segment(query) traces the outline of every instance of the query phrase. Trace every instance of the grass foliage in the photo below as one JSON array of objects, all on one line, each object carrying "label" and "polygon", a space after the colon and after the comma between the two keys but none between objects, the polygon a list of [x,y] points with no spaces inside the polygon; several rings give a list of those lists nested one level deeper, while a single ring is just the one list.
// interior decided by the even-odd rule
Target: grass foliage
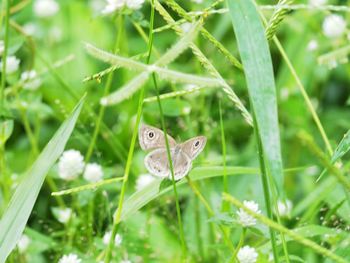
[{"label": "grass foliage", "polygon": [[[123,1],[123,7],[108,14],[102,11],[113,7],[113,1],[3,0],[1,4],[0,23],[0,263],[51,262],[124,262],[238,262],[242,263],[295,262],[350,262],[350,197],[349,158],[350,142],[348,57],[350,52],[348,25],[350,9],[346,1],[296,1],[234,0],[200,1],[150,0],[138,5],[136,0]],[[207,137],[207,146],[194,162],[189,175],[178,181],[153,177],[147,173],[143,160],[147,153],[141,150],[138,143],[138,128],[141,123],[153,125],[180,142],[201,134]],[[171,162],[169,142],[166,138],[166,150],[172,177],[176,163]]]}]

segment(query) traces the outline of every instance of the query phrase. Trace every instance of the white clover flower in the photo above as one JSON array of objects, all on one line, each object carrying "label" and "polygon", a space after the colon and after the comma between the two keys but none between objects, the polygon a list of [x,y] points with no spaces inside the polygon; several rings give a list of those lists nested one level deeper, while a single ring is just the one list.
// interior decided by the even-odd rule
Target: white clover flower
[{"label": "white clover flower", "polygon": [[345,33],[346,27],[346,23],[343,17],[339,15],[333,14],[331,15],[329,15],[324,19],[323,24],[322,26],[324,35],[330,38],[335,38],[339,37]]},{"label": "white clover flower", "polygon": [[103,171],[101,166],[99,164],[95,163],[90,163],[86,165],[85,170],[83,175],[84,179],[92,183],[94,183],[102,180],[103,175]]},{"label": "white clover flower", "polygon": [[[18,70],[20,62],[20,60],[14,56],[8,56],[6,59],[6,72],[7,74],[11,74]],[[2,71],[2,69],[3,61],[0,61],[0,71]]]},{"label": "white clover flower", "polygon": [[280,201],[280,199],[277,203],[277,209],[280,216],[283,217],[289,216],[292,209],[292,205],[293,206],[291,201],[287,199],[286,202]]},{"label": "white clover flower", "polygon": [[141,8],[144,2],[144,0],[126,0],[126,6],[131,9],[136,10]]},{"label": "white clover flower", "polygon": [[22,253],[26,251],[31,241],[31,240],[27,235],[23,234],[20,238],[17,243],[17,247],[20,253]]},{"label": "white clover flower", "polygon": [[310,5],[317,6],[323,5],[326,4],[327,0],[309,0]]},{"label": "white clover flower", "polygon": [[38,89],[41,84],[41,82],[40,78],[37,77],[37,73],[35,70],[31,70],[29,71],[24,71],[21,75],[21,80],[23,83],[23,88],[29,90],[34,90]]},{"label": "white clover flower", "polygon": [[255,249],[249,246],[245,246],[241,248],[240,249],[237,254],[237,257],[240,263],[255,263],[257,260],[258,254]]},{"label": "white clover flower", "polygon": [[58,173],[60,178],[67,181],[76,179],[83,171],[84,169],[84,159],[80,152],[76,150],[68,150],[64,152],[63,153],[59,160],[58,167]]},{"label": "white clover flower", "polygon": [[71,253],[67,255],[64,255],[59,259],[58,263],[81,263],[82,261],[78,256],[78,255]]},{"label": "white clover flower", "polygon": [[0,40],[0,57],[4,51],[5,47],[4,41],[2,40]]},{"label": "white clover flower", "polygon": [[[112,233],[113,232],[109,231],[105,233],[103,237],[103,243],[106,245],[108,245],[111,238]],[[122,236],[119,234],[118,233],[115,237],[115,238],[114,242],[115,246],[120,246],[122,242]]]},{"label": "white clover flower", "polygon": [[68,208],[60,208],[58,211],[57,218],[58,216],[57,220],[61,223],[64,224],[68,223],[68,222],[70,219],[72,215],[72,209]]},{"label": "white clover flower", "polygon": [[102,14],[110,14],[114,12],[123,8],[125,4],[125,0],[107,0],[107,4],[103,10],[102,9]]},{"label": "white clover flower", "polygon": [[312,41],[311,39],[307,45],[307,50],[310,51],[314,51],[318,49],[318,42],[314,39],[312,39]]},{"label": "white clover flower", "polygon": [[[247,213],[241,208],[237,213],[239,222],[242,226],[247,227],[252,226],[256,224],[256,219]],[[260,214],[261,212],[257,203],[253,201],[245,201],[247,200],[243,201],[244,206],[250,210],[251,210],[256,213]]]},{"label": "white clover flower", "polygon": [[155,179],[152,175],[148,174],[143,174],[139,176],[136,181],[136,190],[139,191],[144,188],[155,180]]},{"label": "white clover flower", "polygon": [[36,33],[38,29],[37,28],[36,24],[32,23],[25,23],[27,24],[23,25],[23,30],[26,35],[30,36],[34,36]]},{"label": "white clover flower", "polygon": [[58,12],[60,8],[58,4],[55,0],[36,0],[33,7],[35,15],[39,17],[41,17],[45,18],[53,16]]}]

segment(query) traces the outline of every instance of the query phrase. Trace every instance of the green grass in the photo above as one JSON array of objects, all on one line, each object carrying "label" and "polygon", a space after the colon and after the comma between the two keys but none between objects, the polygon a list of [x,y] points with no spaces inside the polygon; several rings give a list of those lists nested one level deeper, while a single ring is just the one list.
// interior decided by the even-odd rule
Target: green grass
[{"label": "green grass", "polygon": [[[57,1],[59,12],[42,18],[35,10],[38,0],[2,1],[0,13],[0,60],[13,56],[20,59],[19,68],[12,73],[3,73],[10,62],[1,64],[0,95],[0,263],[56,262],[72,253],[83,262],[245,262],[242,258],[242,247],[250,246],[259,255],[253,261],[260,263],[277,262],[349,262],[349,223],[350,205],[349,152],[350,146],[349,96],[348,29],[337,37],[326,37],[323,24],[327,15],[336,14],[343,18],[348,28],[350,9],[345,1],[327,1],[326,5],[312,6],[306,1],[227,0],[209,1],[145,1],[137,11],[126,8],[107,15],[100,13],[107,3],[103,0],[75,1]],[[171,179],[151,178],[149,184],[141,186],[142,180],[147,180],[144,159],[147,153],[139,149],[138,128],[141,122],[158,127],[181,143],[199,134],[208,137],[205,149],[194,161],[189,175],[176,182]],[[71,148],[79,151],[84,162],[76,156],[75,165],[62,167],[61,153]],[[29,83],[22,79],[20,74],[34,68],[41,86],[34,90],[27,89]],[[62,171],[78,169],[80,174],[70,180],[63,180]],[[171,163],[169,143],[166,139],[166,152],[172,179],[176,163]],[[253,211],[242,205],[245,200],[253,201],[259,208]],[[88,163],[94,163],[103,170],[90,171]],[[252,225],[244,226],[243,214]],[[293,203],[290,209],[282,209],[289,202]]]}]

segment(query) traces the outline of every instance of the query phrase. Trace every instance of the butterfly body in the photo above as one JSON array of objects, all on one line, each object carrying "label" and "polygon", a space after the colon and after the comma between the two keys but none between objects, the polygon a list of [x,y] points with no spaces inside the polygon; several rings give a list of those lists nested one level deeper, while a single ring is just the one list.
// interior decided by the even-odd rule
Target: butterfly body
[{"label": "butterfly body", "polygon": [[[153,175],[164,178],[172,178],[171,170],[169,165],[164,133],[159,129],[146,125],[141,125],[139,133],[139,140],[142,150],[153,150],[147,154],[144,161],[147,169]],[[170,136],[168,134],[168,140],[174,175],[174,180],[179,180],[188,174],[192,167],[192,162],[204,148],[206,141],[206,137],[202,136],[193,138],[183,143],[179,144]]]}]

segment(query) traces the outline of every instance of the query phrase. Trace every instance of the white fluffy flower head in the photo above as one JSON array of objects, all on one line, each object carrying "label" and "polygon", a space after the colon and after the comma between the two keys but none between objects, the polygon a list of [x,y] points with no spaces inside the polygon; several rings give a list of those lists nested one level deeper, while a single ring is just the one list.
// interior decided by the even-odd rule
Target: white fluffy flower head
[{"label": "white fluffy flower head", "polygon": [[291,201],[290,200],[286,200],[285,202],[279,200],[277,203],[277,208],[280,216],[283,217],[289,216],[291,212],[292,208],[292,206],[293,206]]},{"label": "white fluffy flower head", "polygon": [[314,51],[318,49],[318,42],[314,39],[312,39],[312,41],[311,39],[307,45],[307,50],[310,51]]},{"label": "white fluffy flower head", "polygon": [[88,181],[89,182],[94,183],[102,180],[103,175],[103,171],[101,166],[99,164],[95,163],[90,163],[86,165],[85,170],[83,175],[84,179]]},{"label": "white fluffy flower head", "polygon": [[[19,67],[20,61],[17,57],[13,56],[8,56],[6,59],[6,73],[9,74],[13,73],[17,71]],[[2,62],[1,60],[0,65],[0,71],[2,71],[3,60]]]},{"label": "white fluffy flower head", "polygon": [[[112,235],[112,233],[113,232],[109,231],[105,233],[103,237],[103,243],[106,245],[108,245]],[[115,246],[120,246],[122,242],[122,236],[119,234],[118,233],[115,237],[115,238],[114,242]]]},{"label": "white fluffy flower head", "polygon": [[156,179],[151,175],[149,174],[143,174],[139,176],[136,181],[136,190],[139,191],[148,185]]},{"label": "white fluffy flower head", "polygon": [[72,215],[72,210],[69,208],[63,208],[58,210],[58,221],[63,224],[69,223],[68,222],[70,219]]},{"label": "white fluffy flower head", "polygon": [[34,12],[36,16],[45,18],[50,17],[54,15],[59,11],[59,7],[58,3],[54,0],[36,0],[33,7],[34,11]]},{"label": "white fluffy flower head", "polygon": [[309,0],[310,5],[317,6],[323,5],[326,4],[327,0]]},{"label": "white fluffy flower head", "polygon": [[2,40],[0,40],[0,57],[4,51],[5,47],[4,41]]},{"label": "white fluffy flower head", "polygon": [[82,261],[78,256],[78,255],[71,253],[67,255],[64,255],[59,259],[58,263],[81,263]]},{"label": "white fluffy flower head", "polygon": [[103,10],[102,11],[103,14],[110,14],[118,10],[120,10],[126,7],[133,10],[136,10],[141,8],[145,0],[107,0],[107,4]]},{"label": "white fluffy flower head", "polygon": [[21,75],[21,80],[23,83],[23,88],[29,90],[35,90],[39,88],[41,84],[41,82],[40,78],[37,77],[37,73],[35,70],[31,70],[29,71],[24,71]]},{"label": "white fluffy flower head", "polygon": [[257,260],[258,254],[255,249],[249,246],[245,246],[241,248],[240,247],[239,253],[238,251],[237,257],[240,263],[255,263]]},{"label": "white fluffy flower head", "polygon": [[[256,224],[256,219],[247,213],[241,208],[237,213],[239,222],[242,226],[247,227],[252,226]],[[245,201],[247,200],[243,201],[244,206],[250,210],[251,210],[256,213],[260,214],[261,212],[257,203],[253,201]]]},{"label": "white fluffy flower head", "polygon": [[323,24],[322,26],[324,35],[328,37],[329,38],[337,38],[344,34],[346,30],[346,22],[342,16],[334,14],[330,15],[329,15],[324,19]]},{"label": "white fluffy flower head", "polygon": [[22,253],[26,251],[31,241],[31,240],[27,235],[23,234],[18,241],[17,244],[18,249],[20,253]]},{"label": "white fluffy flower head", "polygon": [[62,155],[59,160],[58,167],[58,173],[60,178],[67,181],[76,179],[83,171],[84,167],[84,159],[80,152],[76,150],[66,150]]}]

